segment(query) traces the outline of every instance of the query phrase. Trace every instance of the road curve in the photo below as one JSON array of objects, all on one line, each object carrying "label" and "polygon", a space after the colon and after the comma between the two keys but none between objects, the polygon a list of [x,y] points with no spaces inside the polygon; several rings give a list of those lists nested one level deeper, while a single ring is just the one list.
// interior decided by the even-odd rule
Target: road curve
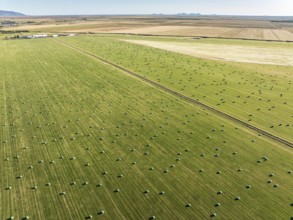
[{"label": "road curve", "polygon": [[196,105],[199,106],[203,107],[208,110],[224,118],[225,118],[242,125],[243,126],[259,133],[277,142],[287,146],[293,148],[293,143],[287,140],[272,134],[268,132],[257,127],[247,123],[235,117],[223,112],[189,97],[171,89],[153,81],[142,76],[138,74],[124,68],[116,64],[102,58],[85,50],[81,49],[63,41],[59,40],[56,39],[56,41],[70,48],[94,58],[123,72],[129,75],[139,79],[168,93],[176,96],[183,100]]}]

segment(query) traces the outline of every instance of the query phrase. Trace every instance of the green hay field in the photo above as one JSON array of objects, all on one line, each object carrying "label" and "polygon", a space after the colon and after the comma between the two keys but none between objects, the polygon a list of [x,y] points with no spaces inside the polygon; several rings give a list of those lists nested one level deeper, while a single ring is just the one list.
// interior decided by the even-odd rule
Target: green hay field
[{"label": "green hay field", "polygon": [[[292,210],[293,196],[292,149],[266,138],[206,110],[193,105],[166,93],[80,52],[76,51],[53,39],[37,39],[33,40],[0,41],[0,175],[0,219],[7,219],[49,219],[153,219],[203,219],[290,219],[293,214]],[[253,73],[246,65],[208,61],[122,42],[116,38],[92,36],[60,39],[97,54],[107,59],[168,86],[245,120],[252,118],[251,122],[273,133],[292,140],[292,125],[286,126],[292,119],[292,98],[289,68],[279,67],[255,66]],[[273,74],[276,70],[284,71],[283,75]],[[258,89],[263,90],[261,95],[257,93]],[[256,111],[259,105],[262,111]],[[270,130],[270,124],[276,125]]]},{"label": "green hay field", "polygon": [[[201,59],[185,55],[121,41],[121,39],[138,39],[138,37],[124,36],[103,37],[87,36],[75,38],[68,38],[64,41],[71,43],[80,48],[91,52],[105,59],[124,67],[174,90],[186,95],[233,116],[292,142],[293,138],[293,116],[292,112],[293,106],[293,88],[292,83],[293,77],[292,73],[293,67],[230,62]],[[271,44],[251,41],[250,45],[260,45],[265,46]],[[272,47],[284,47],[287,43],[272,43]],[[212,42],[219,43],[219,40],[204,39],[197,42]],[[232,44],[236,43],[240,40],[223,40]],[[244,41],[241,45],[249,44],[249,41]],[[190,38],[185,41],[190,43]],[[150,39],[145,37],[139,39]],[[162,39],[152,37],[151,39]]]}]

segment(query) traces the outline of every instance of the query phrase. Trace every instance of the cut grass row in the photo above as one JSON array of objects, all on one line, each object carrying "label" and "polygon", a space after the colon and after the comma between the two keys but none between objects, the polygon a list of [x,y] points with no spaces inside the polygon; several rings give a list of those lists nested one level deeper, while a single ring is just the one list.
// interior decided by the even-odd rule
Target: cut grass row
[{"label": "cut grass row", "polygon": [[292,151],[276,144],[272,144],[266,139],[245,131],[240,127],[236,130],[236,125],[203,110],[185,103],[135,79],[127,76],[90,58],[61,45],[51,39],[29,41],[1,41],[0,68],[0,108],[1,124],[0,173],[2,177],[0,181],[0,206],[1,220],[12,216],[17,220],[29,215],[30,219],[83,219],[91,215],[95,218],[116,219],[147,219],[154,215],[159,219],[207,219],[215,212],[218,219],[265,219],[274,218],[289,219],[292,211],[291,202],[292,174],[288,173],[292,168]]},{"label": "cut grass row", "polygon": [[292,121],[293,96],[292,89],[292,67],[225,62],[200,59],[180,54],[128,43],[119,40],[124,38],[133,39],[129,36],[125,37],[121,36],[112,37],[102,36],[83,36],[63,40],[99,56],[154,81],[188,96],[196,99],[204,103],[276,135],[292,141],[293,124]]}]

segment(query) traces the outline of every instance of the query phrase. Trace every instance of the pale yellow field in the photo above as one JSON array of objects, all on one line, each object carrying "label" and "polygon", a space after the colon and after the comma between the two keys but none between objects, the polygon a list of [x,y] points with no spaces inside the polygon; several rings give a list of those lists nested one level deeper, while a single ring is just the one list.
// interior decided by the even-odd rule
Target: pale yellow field
[{"label": "pale yellow field", "polygon": [[221,60],[227,61],[242,62],[251,63],[268,64],[289,66],[293,66],[293,48],[276,48],[272,47],[272,48],[257,46],[247,46],[231,45],[219,44],[197,43],[168,42],[149,41],[143,40],[125,40],[128,42],[152,47],[166,50],[180,53],[206,59]]},{"label": "pale yellow field", "polygon": [[139,34],[143,34],[164,35],[177,35],[182,36],[180,35],[187,36],[208,36],[215,37],[219,36],[226,31],[231,29],[232,28],[220,27],[202,27],[182,26],[148,26],[150,27],[131,28],[122,30],[122,31],[118,29],[116,30],[111,31],[111,33],[124,33]]},{"label": "pale yellow field", "polygon": [[165,35],[198,36],[215,37],[234,38],[253,39],[266,40],[270,40],[293,41],[293,34],[287,30],[281,29],[273,29],[251,28],[236,28],[214,27],[203,27],[181,26],[157,26],[153,27],[133,28],[121,30],[114,30],[109,33],[120,33],[143,34]]}]

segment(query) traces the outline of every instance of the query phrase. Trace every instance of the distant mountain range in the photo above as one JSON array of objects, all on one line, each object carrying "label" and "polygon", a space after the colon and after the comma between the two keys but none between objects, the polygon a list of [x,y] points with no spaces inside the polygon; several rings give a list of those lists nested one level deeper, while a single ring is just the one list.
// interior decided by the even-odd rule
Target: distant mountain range
[{"label": "distant mountain range", "polygon": [[8,11],[0,10],[0,17],[15,17],[26,16],[24,14],[12,11]]},{"label": "distant mountain range", "polygon": [[179,13],[175,15],[179,16],[200,16],[203,14],[199,13]]}]

